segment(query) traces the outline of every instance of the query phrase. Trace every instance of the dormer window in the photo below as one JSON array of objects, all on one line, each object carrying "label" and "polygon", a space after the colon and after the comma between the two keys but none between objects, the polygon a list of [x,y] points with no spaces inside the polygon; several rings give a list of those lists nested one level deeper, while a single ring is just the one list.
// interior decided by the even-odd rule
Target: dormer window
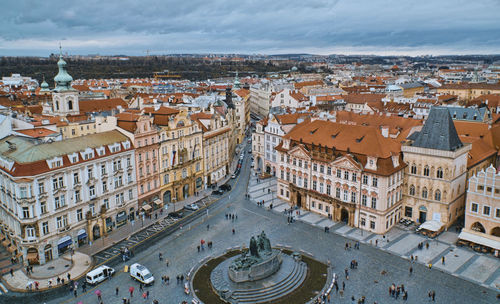
[{"label": "dormer window", "polygon": [[100,147],[96,149],[98,156],[103,156],[105,154],[105,150],[104,147]]}]

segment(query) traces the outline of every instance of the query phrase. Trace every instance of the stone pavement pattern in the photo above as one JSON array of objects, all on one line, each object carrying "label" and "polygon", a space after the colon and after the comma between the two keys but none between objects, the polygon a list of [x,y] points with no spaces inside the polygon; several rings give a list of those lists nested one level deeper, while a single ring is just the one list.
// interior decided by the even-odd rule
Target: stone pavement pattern
[{"label": "stone pavement pattern", "polygon": [[[418,262],[426,265],[431,264],[441,270],[484,286],[500,290],[500,260],[490,255],[475,252],[467,248],[456,247],[455,243],[458,238],[458,233],[447,231],[443,233],[436,239],[432,239],[395,227],[383,236],[345,225],[331,220],[318,214],[301,209],[301,214],[296,220],[321,228],[330,227],[330,232],[339,234],[351,239],[374,246],[377,239],[377,245],[381,250],[388,251],[409,260],[412,255],[418,257]],[[254,202],[260,200],[261,193],[267,193],[266,187],[276,187],[276,178],[257,182],[254,172],[252,172],[248,188],[248,192]],[[273,203],[273,211],[280,213],[286,208],[290,208],[287,202],[274,198]],[[429,249],[418,250],[417,246],[421,241],[430,243]],[[441,261],[442,256],[446,256],[444,266]],[[267,201],[264,206],[269,207]],[[318,218],[324,219],[318,222]]]},{"label": "stone pavement pattern", "polygon": [[[179,303],[184,300],[190,302],[193,297],[184,294],[182,286],[176,284],[176,276],[182,273],[186,275],[191,268],[205,258],[222,254],[225,249],[246,244],[249,236],[259,234],[263,229],[273,243],[290,246],[294,249],[312,253],[317,259],[325,261],[330,260],[332,264],[332,271],[338,274],[340,283],[345,282],[346,286],[343,299],[335,293],[332,297],[332,303],[351,303],[351,296],[358,298],[363,295],[367,297],[367,303],[386,303],[395,301],[387,295],[387,289],[391,283],[404,284],[409,291],[408,303],[423,303],[427,301],[427,293],[431,288],[436,291],[436,303],[496,303],[496,293],[492,290],[433,268],[429,270],[424,264],[414,264],[414,273],[410,277],[408,271],[410,262],[385,249],[381,250],[368,245],[372,235],[365,234],[360,250],[344,250],[345,242],[353,241],[348,236],[356,231],[346,230],[347,237],[334,233],[324,233],[319,226],[300,221],[288,225],[283,213],[271,212],[245,199],[246,188],[248,179],[248,164],[246,163],[230,195],[223,196],[208,215],[157,242],[152,244],[148,250],[137,253],[127,265],[137,262],[143,264],[153,272],[157,282],[152,286],[146,288],[150,295],[148,302],[140,297],[138,283],[131,280],[129,274],[122,271],[124,263],[116,267],[118,272],[111,280],[89,289],[83,295],[80,288],[76,298],[68,292],[67,296],[47,303],[98,303],[94,291],[101,290],[104,303],[119,303],[123,297],[129,297],[128,288],[132,286],[136,288],[131,303],[149,303],[154,299],[158,299],[160,303]],[[359,261],[359,269],[350,270],[349,281],[344,277],[344,270],[352,259]],[[213,249],[198,252],[197,247],[201,239],[213,242]],[[233,221],[225,219],[226,213],[236,213],[239,219]],[[161,284],[161,275],[169,275],[170,285]],[[159,251],[170,261],[169,266],[158,258]],[[339,228],[343,225],[337,223],[332,228]],[[116,286],[120,290],[115,297]],[[235,228],[235,235],[230,231]],[[318,225],[324,224],[321,220]]]}]

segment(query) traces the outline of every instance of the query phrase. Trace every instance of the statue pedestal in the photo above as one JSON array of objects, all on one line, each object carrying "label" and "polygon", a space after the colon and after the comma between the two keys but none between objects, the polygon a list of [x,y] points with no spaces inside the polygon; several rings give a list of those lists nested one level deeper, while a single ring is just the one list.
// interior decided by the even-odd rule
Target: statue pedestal
[{"label": "statue pedestal", "polygon": [[262,261],[253,264],[247,267],[240,269],[236,269],[233,267],[229,267],[228,272],[228,276],[232,281],[237,283],[255,281],[268,277],[277,272],[280,268],[282,262],[281,251],[279,250],[273,249],[271,254],[262,257]]}]

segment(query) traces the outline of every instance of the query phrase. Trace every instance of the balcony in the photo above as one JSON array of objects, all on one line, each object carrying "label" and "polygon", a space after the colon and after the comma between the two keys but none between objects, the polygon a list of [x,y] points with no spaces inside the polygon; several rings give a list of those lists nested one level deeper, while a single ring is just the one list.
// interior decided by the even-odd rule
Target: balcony
[{"label": "balcony", "polygon": [[57,229],[58,233],[63,233],[70,230],[71,226],[69,225],[67,225],[63,227],[58,229],[58,231]]}]

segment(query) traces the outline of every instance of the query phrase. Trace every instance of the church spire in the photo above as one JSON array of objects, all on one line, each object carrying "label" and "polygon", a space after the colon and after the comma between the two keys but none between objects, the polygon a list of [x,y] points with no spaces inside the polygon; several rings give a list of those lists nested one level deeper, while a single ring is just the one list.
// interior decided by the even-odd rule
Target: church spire
[{"label": "church spire", "polygon": [[62,48],[60,44],[60,55],[59,60],[57,64],[59,69],[58,73],[54,78],[55,83],[56,85],[55,90],[58,91],[65,91],[72,90],[71,83],[73,79],[68,73],[67,74],[66,67],[67,63],[64,60],[62,54]]}]

